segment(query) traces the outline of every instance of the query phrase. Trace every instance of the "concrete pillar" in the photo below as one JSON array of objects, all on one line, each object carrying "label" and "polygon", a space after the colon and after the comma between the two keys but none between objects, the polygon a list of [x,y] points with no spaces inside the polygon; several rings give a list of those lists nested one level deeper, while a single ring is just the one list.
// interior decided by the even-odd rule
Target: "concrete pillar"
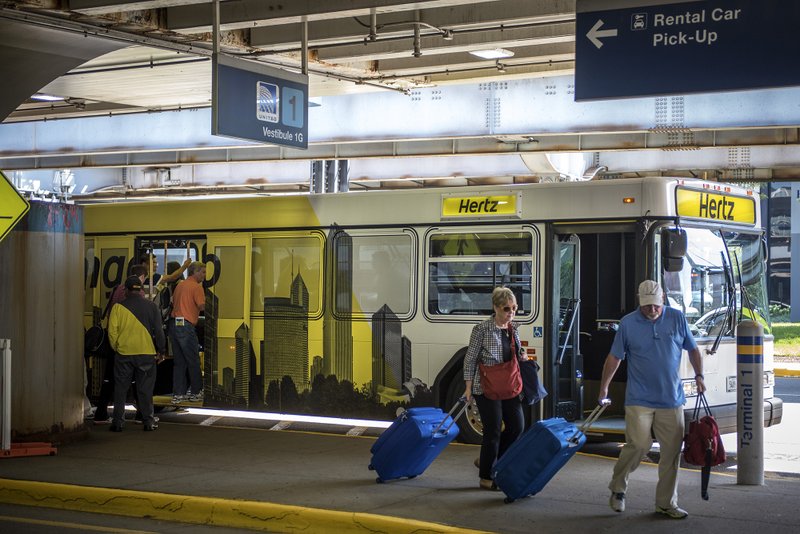
[{"label": "concrete pillar", "polygon": [[13,347],[11,402],[12,441],[62,441],[66,436],[84,431],[83,413],[84,385],[83,340],[82,316],[83,312],[84,249],[82,209],[76,206],[47,202],[31,202],[30,211],[0,244],[0,338],[10,339]]}]

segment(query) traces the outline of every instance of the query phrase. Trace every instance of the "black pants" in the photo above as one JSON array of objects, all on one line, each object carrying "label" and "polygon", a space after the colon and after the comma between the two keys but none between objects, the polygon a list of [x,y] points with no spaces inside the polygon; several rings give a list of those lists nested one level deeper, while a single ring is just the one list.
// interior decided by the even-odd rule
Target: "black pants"
[{"label": "black pants", "polygon": [[135,390],[137,394],[138,408],[142,415],[143,424],[152,426],[154,424],[153,391],[156,378],[156,364],[155,355],[117,355],[115,360],[114,371],[115,384],[114,389],[114,407],[112,423],[120,427],[124,426],[124,413],[126,397],[132,381],[135,377]]},{"label": "black pants", "polygon": [[[94,416],[94,420],[99,421],[104,421],[109,419],[108,406],[114,402],[115,381],[114,374],[115,360],[117,356],[115,352],[109,351],[108,357],[105,360],[105,370],[96,406],[96,410]],[[139,410],[138,393],[134,386],[133,391],[134,404],[137,408],[137,419],[141,418]]]},{"label": "black pants", "polygon": [[521,402],[517,397],[502,401],[489,399],[482,395],[474,395],[483,426],[483,440],[481,446],[479,476],[483,479],[491,479],[491,471],[495,463],[521,434],[524,428],[524,419]]}]

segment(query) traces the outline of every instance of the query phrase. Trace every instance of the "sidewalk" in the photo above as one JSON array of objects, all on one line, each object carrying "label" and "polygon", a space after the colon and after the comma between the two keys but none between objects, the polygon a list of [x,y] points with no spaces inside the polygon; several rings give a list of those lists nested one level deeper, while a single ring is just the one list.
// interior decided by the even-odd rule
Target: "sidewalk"
[{"label": "sidewalk", "polygon": [[502,493],[479,490],[473,460],[479,448],[452,443],[424,474],[414,479],[376,484],[374,472],[367,470],[373,438],[165,423],[155,432],[142,432],[139,426],[128,425],[122,434],[108,432],[106,427],[92,427],[86,441],[61,447],[57,456],[6,459],[0,462],[0,498],[1,502],[173,520],[273,532],[446,532],[559,533],[618,531],[656,534],[685,529],[722,534],[769,529],[770,534],[795,532],[800,515],[800,479],[769,476],[765,486],[737,486],[735,476],[712,473],[709,502],[700,500],[700,472],[683,469],[680,476],[680,504],[692,514],[686,521],[675,521],[652,513],[657,470],[652,464],[643,464],[631,477],[627,511],[621,515],[609,510],[607,485],[614,460],[578,453],[539,495],[504,505]]}]

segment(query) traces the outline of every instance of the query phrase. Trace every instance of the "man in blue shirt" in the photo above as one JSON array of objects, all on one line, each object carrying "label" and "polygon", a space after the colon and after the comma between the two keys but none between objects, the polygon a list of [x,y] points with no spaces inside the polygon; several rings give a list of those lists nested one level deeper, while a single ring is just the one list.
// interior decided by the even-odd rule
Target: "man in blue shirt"
[{"label": "man in blue shirt", "polygon": [[698,391],[705,392],[702,371],[702,358],[683,313],[671,307],[664,307],[663,292],[659,284],[651,280],[646,280],[639,285],[639,309],[625,316],[621,321],[609,354],[604,364],[600,386],[599,399],[606,399],[611,380],[623,359],[628,360],[628,375],[625,404],[626,442],[621,450],[609,487],[612,493],[608,504],[617,512],[624,511],[629,474],[635,470],[652,446],[652,434],[660,444],[659,476],[656,490],[655,511],[675,519],[683,519],[689,514],[677,505],[677,477],[684,431],[683,407],[685,400],[681,379],[681,358],[683,349],[688,351],[689,361],[693,368]]}]

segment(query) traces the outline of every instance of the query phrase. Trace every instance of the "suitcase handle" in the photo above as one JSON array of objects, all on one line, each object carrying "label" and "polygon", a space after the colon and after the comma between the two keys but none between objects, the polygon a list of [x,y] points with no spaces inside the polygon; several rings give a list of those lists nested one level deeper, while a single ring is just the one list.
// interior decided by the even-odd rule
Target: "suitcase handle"
[{"label": "suitcase handle", "polygon": [[607,407],[612,404],[610,398],[606,398],[601,400],[597,406],[593,410],[584,422],[568,440],[574,443],[577,443],[577,438],[581,433],[585,433],[589,428],[589,427],[597,421]]},{"label": "suitcase handle", "polygon": [[[451,417],[451,421],[447,428],[443,431],[442,435],[447,435],[450,429],[455,423],[457,419],[461,417],[470,404],[466,401],[466,397],[462,396],[457,401],[448,413],[448,416]],[[433,432],[433,436],[439,431],[444,424],[448,418],[444,418],[440,424],[436,428]],[[462,402],[465,403],[461,409],[455,417],[453,417],[453,414]]]}]

